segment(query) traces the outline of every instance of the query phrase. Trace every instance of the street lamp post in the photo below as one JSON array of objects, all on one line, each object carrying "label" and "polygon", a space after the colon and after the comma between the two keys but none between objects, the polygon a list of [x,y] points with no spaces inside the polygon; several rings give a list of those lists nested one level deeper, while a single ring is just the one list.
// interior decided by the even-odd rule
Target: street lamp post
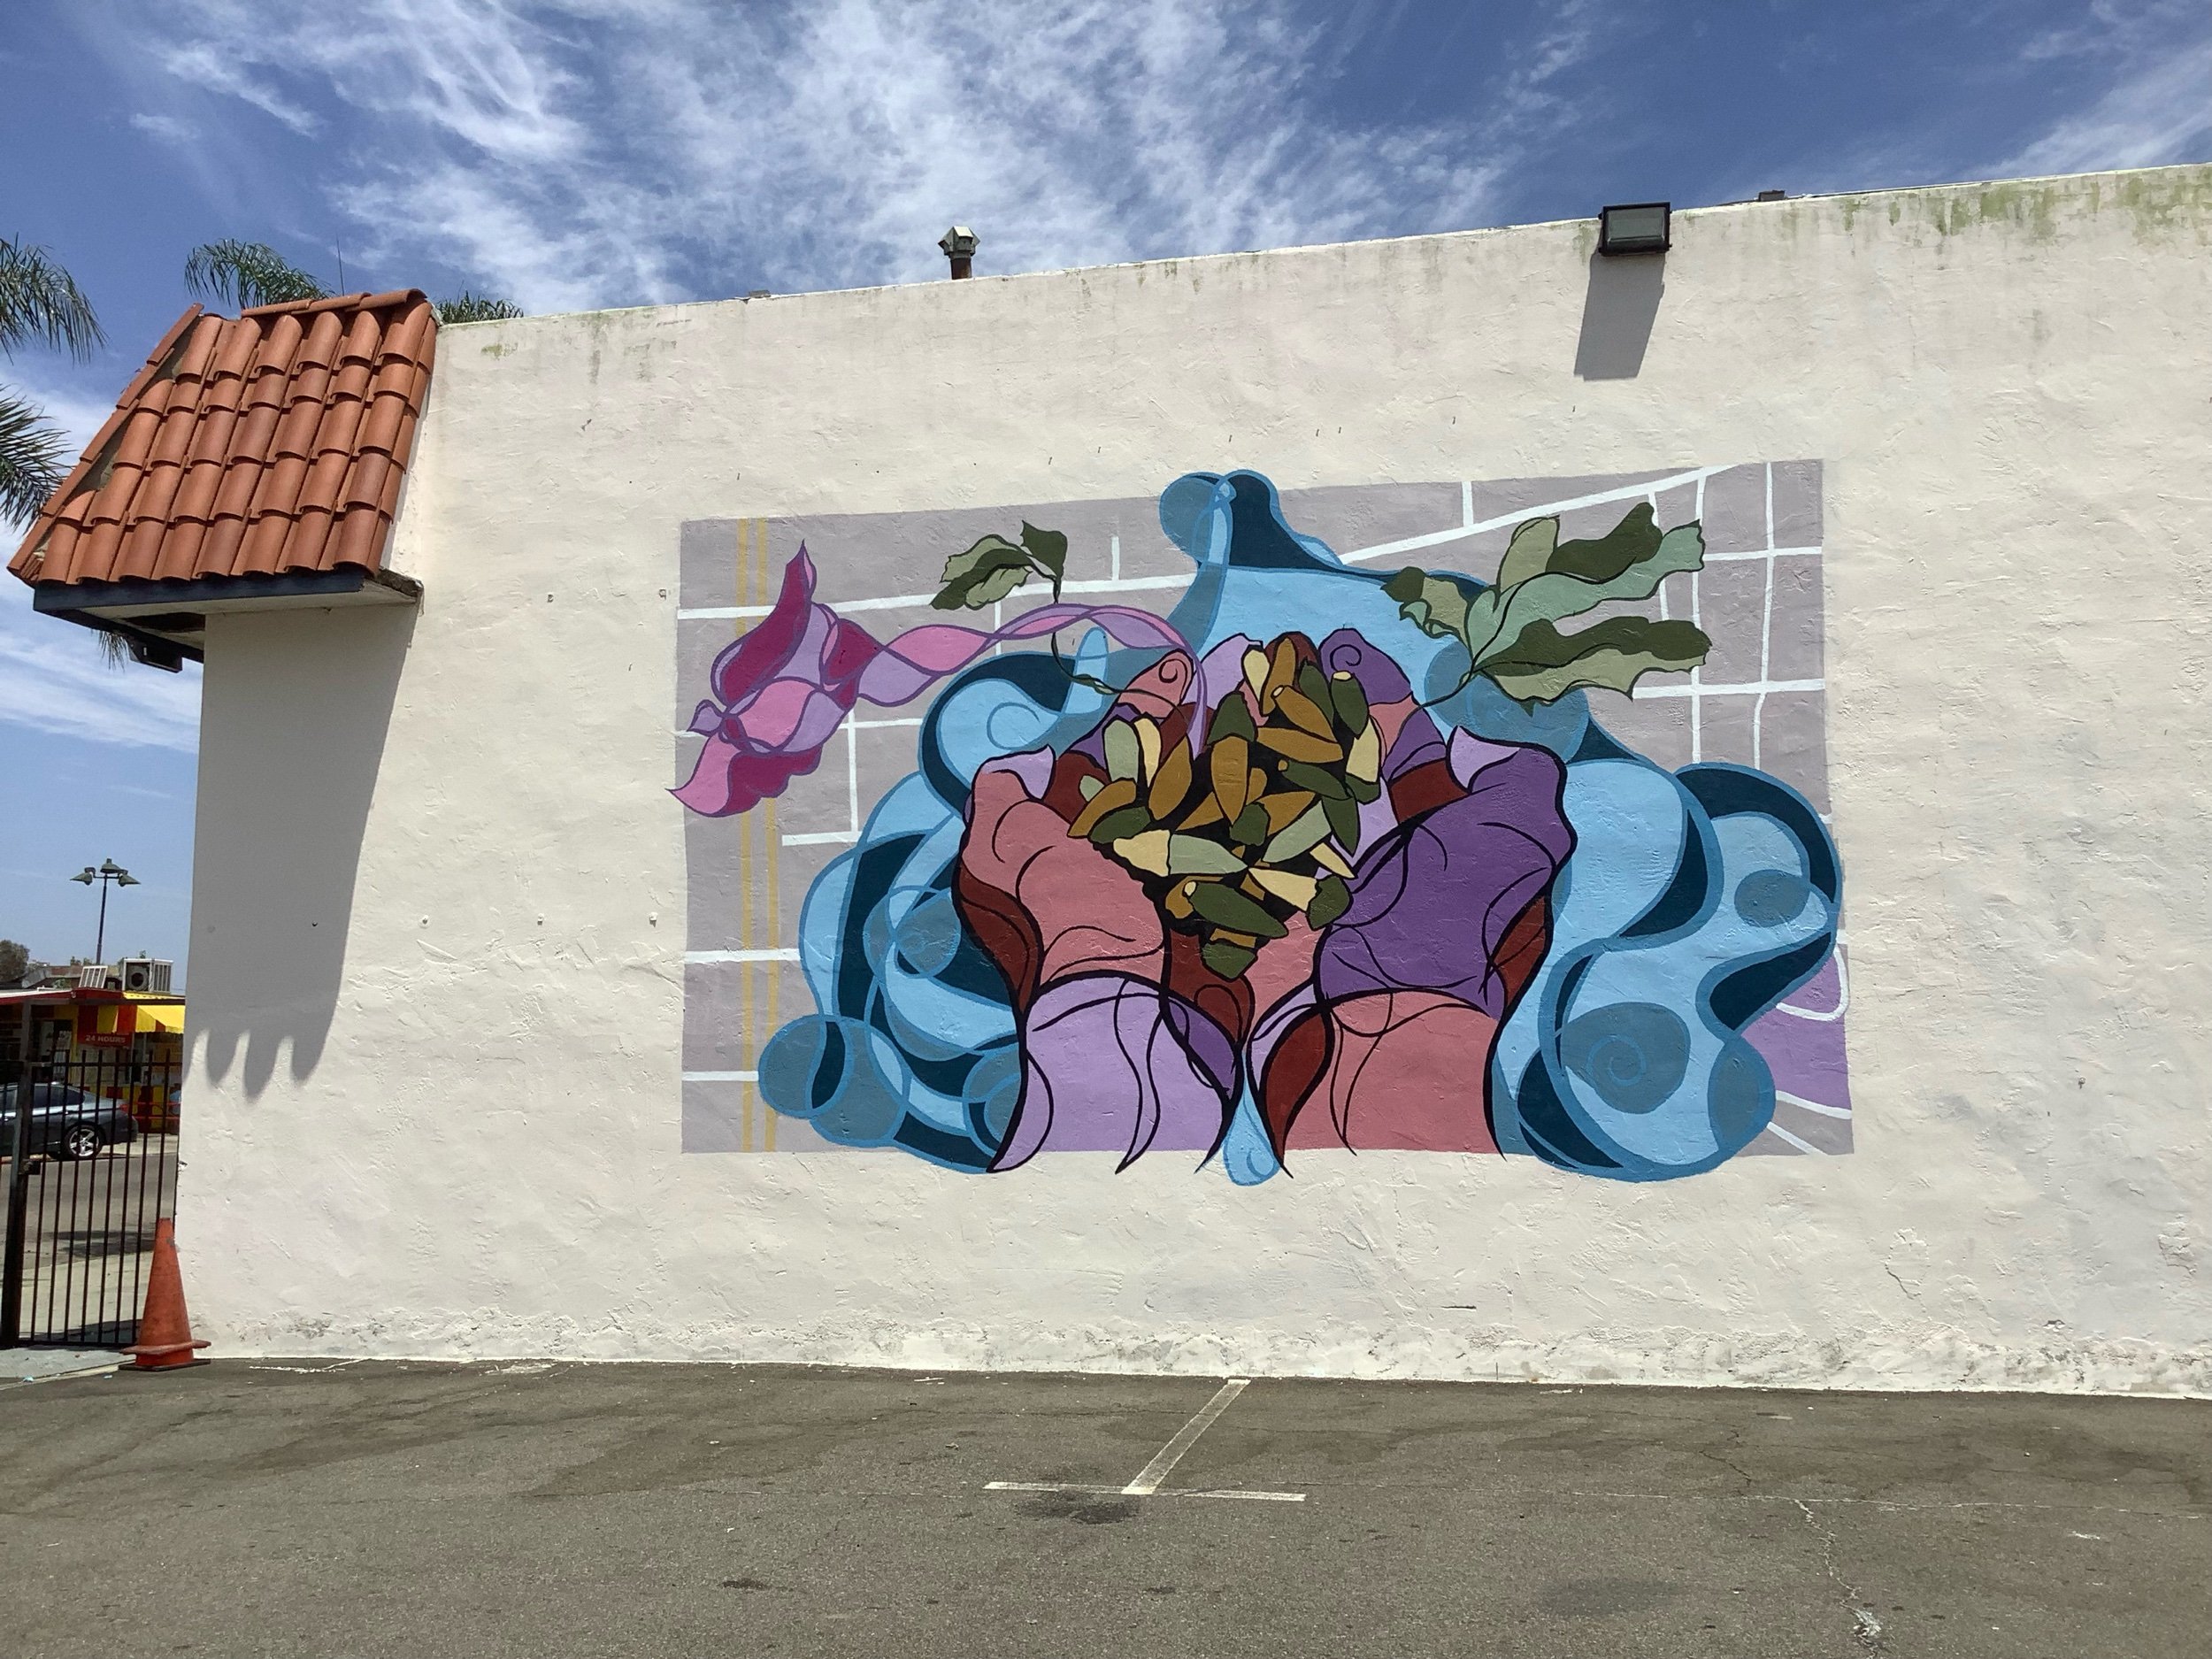
[{"label": "street lamp post", "polygon": [[110,857],[96,868],[88,865],[69,879],[88,886],[97,883],[101,890],[98,927],[96,938],[96,963],[104,964],[104,920],[109,885],[126,887],[139,884],[136,879]]}]

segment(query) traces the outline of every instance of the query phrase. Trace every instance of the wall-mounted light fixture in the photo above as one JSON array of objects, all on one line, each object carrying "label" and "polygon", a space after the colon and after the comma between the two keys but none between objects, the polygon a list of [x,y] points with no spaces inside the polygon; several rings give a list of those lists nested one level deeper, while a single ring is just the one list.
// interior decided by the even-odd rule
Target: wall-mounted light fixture
[{"label": "wall-mounted light fixture", "polygon": [[1608,205],[1601,210],[1599,253],[1608,257],[1664,253],[1671,246],[1671,204],[1665,202]]},{"label": "wall-mounted light fixture", "polygon": [[972,258],[979,244],[979,238],[970,227],[956,224],[949,228],[938,244],[949,261],[951,279],[957,280],[971,278]]}]

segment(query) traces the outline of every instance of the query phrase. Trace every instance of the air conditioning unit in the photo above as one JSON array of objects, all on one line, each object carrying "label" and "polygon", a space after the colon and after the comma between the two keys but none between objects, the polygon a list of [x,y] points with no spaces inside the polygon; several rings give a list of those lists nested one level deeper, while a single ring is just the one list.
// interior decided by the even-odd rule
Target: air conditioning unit
[{"label": "air conditioning unit", "polygon": [[123,958],[117,965],[120,975],[120,988],[127,992],[165,994],[170,993],[173,964],[170,961],[144,957]]},{"label": "air conditioning unit", "polygon": [[76,964],[73,970],[76,976],[77,987],[81,990],[103,990],[111,988],[109,982],[111,971],[104,964]]}]

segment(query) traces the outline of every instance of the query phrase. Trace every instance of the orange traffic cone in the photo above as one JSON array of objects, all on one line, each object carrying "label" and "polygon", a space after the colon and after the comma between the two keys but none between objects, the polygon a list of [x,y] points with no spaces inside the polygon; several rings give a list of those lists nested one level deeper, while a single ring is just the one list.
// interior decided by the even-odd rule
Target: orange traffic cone
[{"label": "orange traffic cone", "polygon": [[205,1363],[195,1358],[195,1351],[210,1344],[192,1339],[173,1236],[173,1221],[166,1218],[157,1221],[150,1279],[144,1308],[138,1326],[138,1340],[130,1349],[135,1368],[144,1371]]}]

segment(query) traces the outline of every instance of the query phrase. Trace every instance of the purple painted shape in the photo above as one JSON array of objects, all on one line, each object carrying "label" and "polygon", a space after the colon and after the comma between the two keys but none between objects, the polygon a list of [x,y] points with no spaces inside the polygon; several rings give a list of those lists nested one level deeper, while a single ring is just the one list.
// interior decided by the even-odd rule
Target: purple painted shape
[{"label": "purple painted shape", "polygon": [[[1817,1104],[1847,1110],[1850,1106],[1839,967],[1833,953],[1813,979],[1747,1027],[1744,1035],[1768,1063],[1777,1090]],[[1829,1018],[1809,1018],[1789,1008],[1836,1015]]]},{"label": "purple painted shape", "polygon": [[1559,803],[1563,771],[1559,759],[1542,748],[1482,744],[1503,752],[1472,773],[1468,795],[1411,819],[1363,855],[1357,865],[1349,909],[1326,930],[1317,957],[1316,980],[1322,996],[1331,1000],[1367,992],[1423,989],[1454,995],[1492,1018],[1502,1018],[1507,988],[1492,966],[1494,951],[1513,921],[1549,884],[1574,844]]},{"label": "purple painted shape", "polygon": [[709,817],[729,817],[782,792],[793,777],[813,770],[829,737],[860,697],[886,707],[903,703],[1002,642],[1043,638],[1060,628],[1089,622],[1127,647],[1181,648],[1185,641],[1163,618],[1129,607],[1057,603],[1032,611],[988,633],[944,623],[910,628],[886,644],[813,599],[816,572],[803,545],[787,565],[778,599],[760,625],[719,653],[708,676],[715,699],[699,703],[687,728],[708,738],[689,780],[672,793],[689,810]]},{"label": "purple painted shape", "polygon": [[1148,1150],[1210,1151],[1223,1133],[1235,1072],[1234,1049],[1226,1033],[1203,1015],[1156,985],[1121,974],[1094,972],[1046,987],[1024,1018],[1025,1088],[993,1170],[1016,1167],[1041,1151],[1102,1150],[1119,1153],[1125,1165]]},{"label": "purple painted shape", "polygon": [[1446,759],[1448,753],[1442,735],[1429,713],[1418,708],[1408,714],[1388,751],[1381,768],[1384,780],[1393,780],[1417,765]]},{"label": "purple painted shape", "polygon": [[986,761],[979,770],[979,776],[1002,771],[1014,777],[1032,799],[1042,799],[1049,787],[1056,757],[1049,747],[1014,754],[996,757]]},{"label": "purple painted shape", "polygon": [[1399,703],[1412,695],[1409,681],[1395,660],[1349,627],[1330,634],[1317,649],[1324,673],[1348,672],[1357,682],[1371,706]]}]

